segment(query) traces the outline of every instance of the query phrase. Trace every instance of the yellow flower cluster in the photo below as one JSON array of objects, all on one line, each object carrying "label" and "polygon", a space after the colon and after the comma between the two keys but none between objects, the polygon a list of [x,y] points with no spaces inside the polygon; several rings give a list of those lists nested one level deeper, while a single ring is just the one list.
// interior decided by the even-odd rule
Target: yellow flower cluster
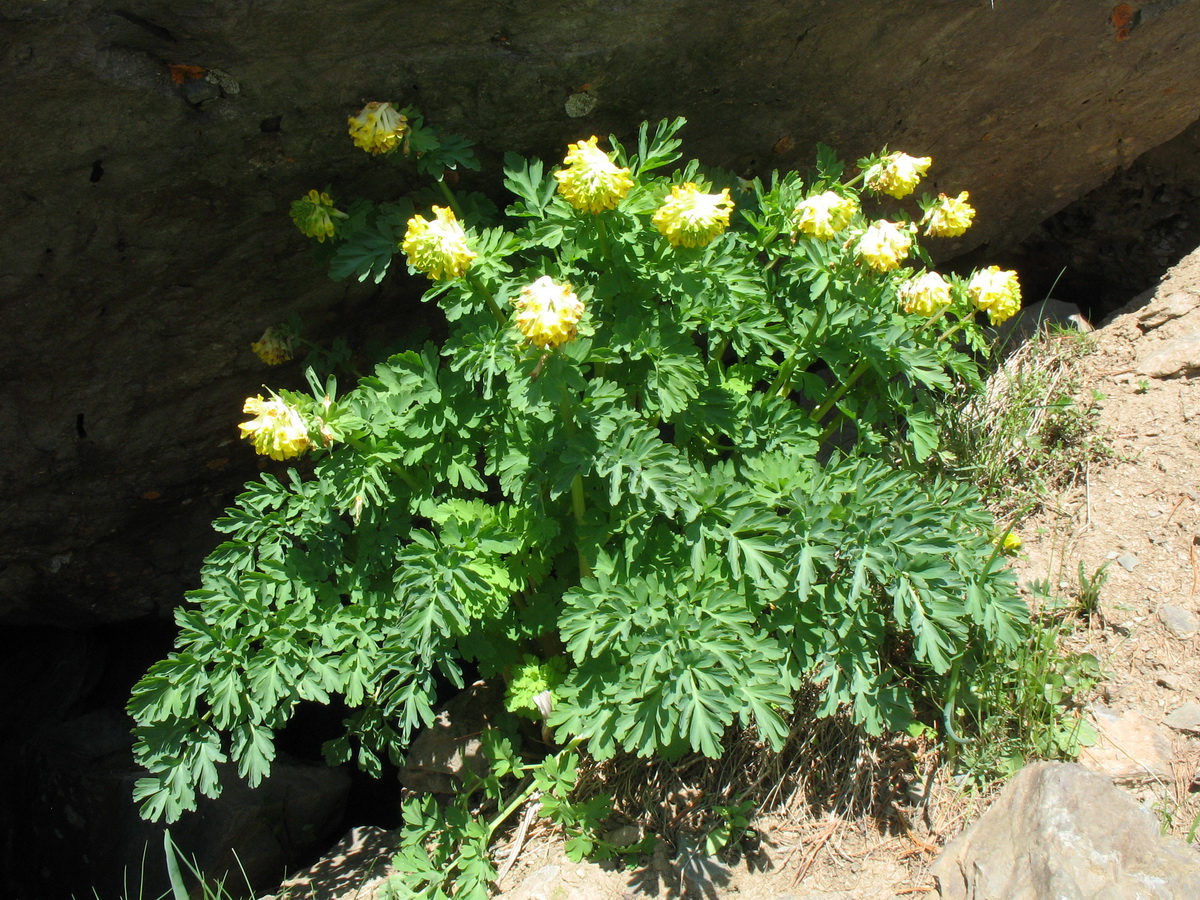
[{"label": "yellow flower cluster", "polygon": [[652,217],[653,224],[669,241],[673,246],[700,247],[707,245],[727,228],[734,205],[727,187],[718,194],[702,193],[696,184],[690,183],[673,186],[670,195]]},{"label": "yellow flower cluster", "polygon": [[975,215],[975,209],[967,202],[969,193],[963,190],[956,199],[941,193],[934,205],[927,211],[925,220],[927,224],[925,235],[935,237],[954,237],[962,235],[970,226]]},{"label": "yellow flower cluster", "polygon": [[858,204],[853,197],[843,197],[831,190],[804,199],[795,207],[796,227],[800,232],[822,240],[828,240],[847,226],[858,209]]},{"label": "yellow flower cluster", "polygon": [[987,312],[991,325],[998,325],[1015,315],[1021,308],[1022,297],[1017,272],[1010,270],[1002,270],[997,266],[992,266],[975,273],[967,287],[968,296],[976,307]]},{"label": "yellow flower cluster", "polygon": [[243,438],[251,440],[257,453],[280,461],[301,455],[311,446],[306,423],[297,410],[278,397],[266,401],[261,395],[246,399],[243,412],[256,416],[253,420],[239,425]]},{"label": "yellow flower cluster", "polygon": [[897,293],[906,312],[931,317],[950,304],[952,299],[950,286],[941,275],[935,272],[928,272],[921,276],[908,279],[899,286]]},{"label": "yellow flower cluster", "polygon": [[572,289],[571,284],[558,284],[549,276],[542,276],[533,283],[522,288],[520,295],[513,302],[518,311],[515,320],[516,327],[531,343],[542,349],[552,349],[573,340],[577,332],[577,325],[584,312],[584,306]]},{"label": "yellow flower cluster", "polygon": [[250,346],[253,352],[267,365],[274,366],[290,361],[294,358],[294,335],[288,327],[270,326],[264,332],[259,341],[253,342]]},{"label": "yellow flower cluster", "polygon": [[462,276],[477,256],[467,245],[466,234],[451,209],[433,206],[434,221],[427,221],[422,215],[416,215],[409,219],[401,248],[408,258],[409,264],[426,275],[432,280],[448,280]]},{"label": "yellow flower cluster", "polygon": [[865,171],[865,184],[869,189],[886,194],[895,198],[902,198],[912,193],[916,186],[925,175],[932,162],[930,157],[913,157],[897,151],[881,158]]},{"label": "yellow flower cluster", "polygon": [[556,171],[554,175],[558,182],[558,191],[576,209],[594,214],[614,208],[628,193],[634,185],[629,169],[616,166],[605,152],[597,147],[598,137],[593,136],[587,140],[570,144],[564,162],[567,168]]},{"label": "yellow flower cluster", "polygon": [[302,233],[323,243],[326,238],[332,238],[335,234],[335,218],[348,218],[346,214],[334,208],[334,202],[328,193],[319,192],[314,189],[302,198],[292,203],[290,209],[290,216]]},{"label": "yellow flower cluster", "polygon": [[349,133],[355,146],[375,155],[391,153],[398,148],[408,131],[407,118],[400,114],[389,102],[370,102],[357,115],[348,118]]},{"label": "yellow flower cluster", "polygon": [[871,268],[879,272],[886,272],[897,268],[907,255],[912,243],[912,237],[908,230],[894,223],[881,219],[871,224],[859,240],[857,252]]}]

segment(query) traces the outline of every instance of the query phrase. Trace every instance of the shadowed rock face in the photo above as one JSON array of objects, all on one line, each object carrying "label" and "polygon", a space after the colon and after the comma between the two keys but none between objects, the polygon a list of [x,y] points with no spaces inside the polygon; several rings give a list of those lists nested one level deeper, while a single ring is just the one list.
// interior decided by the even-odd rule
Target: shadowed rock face
[{"label": "shadowed rock face", "polygon": [[687,153],[746,175],[809,163],[816,142],[829,143],[849,160],[885,145],[936,160],[926,191],[970,191],[980,214],[965,238],[942,244],[944,257],[986,242],[997,250],[1192,122],[1200,76],[1200,6],[1162,0],[1116,28],[1104,6],[1035,0],[812,0],[547,2],[527,0],[341,0],[335,5],[235,0],[0,0],[3,239],[0,243],[2,414],[0,619],[80,625],[142,616],[174,602],[215,537],[206,526],[257,464],[235,435],[241,400],[263,382],[299,384],[299,365],[267,371],[247,349],[265,327],[298,309],[312,337],[372,335],[407,326],[421,284],[397,271],[381,286],[331,283],[308,262],[309,251],[286,217],[289,202],[309,189],[328,185],[336,195],[406,193],[416,182],[354,149],[344,132],[345,117],[369,99],[419,104],[435,123],[478,140],[486,177],[469,185],[495,190],[498,157],[505,149],[559,159],[566,141],[611,132],[628,138],[641,120],[684,114]]}]

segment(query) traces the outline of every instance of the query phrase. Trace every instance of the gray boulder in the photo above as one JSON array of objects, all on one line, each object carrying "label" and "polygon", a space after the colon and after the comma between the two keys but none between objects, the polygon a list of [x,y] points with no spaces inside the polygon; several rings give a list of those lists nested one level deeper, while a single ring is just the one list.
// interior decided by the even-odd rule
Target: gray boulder
[{"label": "gray boulder", "polygon": [[932,868],[942,900],[1194,900],[1200,896],[1200,853],[1176,840],[1162,836],[1153,816],[1105,778],[1074,764],[1040,762],[1022,768],[984,815],[945,849]]}]

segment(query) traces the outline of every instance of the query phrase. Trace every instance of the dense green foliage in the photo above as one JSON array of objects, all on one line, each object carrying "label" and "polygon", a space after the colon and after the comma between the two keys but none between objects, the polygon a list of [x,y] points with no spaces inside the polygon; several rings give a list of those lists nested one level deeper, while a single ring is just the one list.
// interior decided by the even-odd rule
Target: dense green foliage
[{"label": "dense green foliage", "polygon": [[[643,129],[629,149],[611,138],[616,164],[628,168],[633,185],[614,208],[592,214],[567,203],[541,161],[507,156],[504,185],[515,198],[503,215],[478,194],[454,198],[474,258],[466,275],[436,281],[424,296],[446,314],[447,339],[393,355],[345,394],[312,378],[313,395],[279,392],[307,420],[314,446],[311,474],[262,475],[215,526],[226,537],[203,564],[202,585],[179,611],[177,650],[151,668],[131,698],[139,760],[150,772],[136,787],[144,815],[171,820],[220,789],[216,765],[229,759],[252,785],[269,773],[278,733],[303,701],[345,705],[345,732],[326,746],[327,759],[378,772],[383,756],[399,761],[415,732],[432,721],[440,681],[461,686],[469,675],[513,679],[509,708],[531,712],[531,693],[550,691],[552,735],[602,758],[618,752],[719,755],[729,727],[752,727],[772,747],[782,744],[795,691],[819,685],[825,716],[845,709],[869,732],[939,725],[983,658],[1021,643],[1028,617],[993,541],[993,524],[971,488],[924,471],[938,440],[934,412],[942,393],[978,374],[956,340],[979,341],[964,283],[950,277],[954,302],[931,317],[904,311],[896,293],[915,271],[865,266],[854,244],[869,222],[861,209],[834,241],[798,232],[794,212],[803,198],[826,190],[859,198],[831,153],[822,150],[815,173],[748,182],[678,161],[680,120]],[[401,240],[411,201],[385,204],[356,201],[325,250],[338,276],[383,277]],[[702,247],[674,246],[649,221],[673,186],[729,187],[736,208],[728,227]],[[511,304],[542,275],[571,287],[586,309],[573,338],[547,348],[532,345],[510,323]]]}]

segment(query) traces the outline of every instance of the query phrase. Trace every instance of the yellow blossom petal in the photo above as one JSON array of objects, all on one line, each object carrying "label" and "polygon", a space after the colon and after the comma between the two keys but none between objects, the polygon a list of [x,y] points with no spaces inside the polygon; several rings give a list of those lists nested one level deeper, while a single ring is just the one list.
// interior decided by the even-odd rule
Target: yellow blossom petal
[{"label": "yellow blossom petal", "polygon": [[346,214],[334,208],[334,202],[328,193],[319,192],[314,189],[302,198],[292,203],[290,209],[290,216],[302,233],[323,243],[325,239],[335,237],[335,218],[347,218]]},{"label": "yellow blossom petal", "polygon": [[370,102],[357,115],[348,118],[349,132],[355,146],[375,155],[391,153],[398,148],[408,131],[407,118],[400,114],[389,102]]},{"label": "yellow blossom petal", "polygon": [[941,275],[935,272],[927,272],[921,276],[908,279],[899,286],[897,293],[906,312],[931,317],[950,304],[952,299],[950,286]]},{"label": "yellow blossom petal", "polygon": [[571,284],[558,284],[549,276],[543,276],[522,289],[520,295],[513,302],[518,311],[515,320],[516,327],[531,343],[542,349],[551,349],[569,342],[576,336],[578,323],[584,312],[584,306],[572,289]]},{"label": "yellow blossom petal", "polygon": [[831,190],[802,200],[795,208],[796,228],[801,232],[822,240],[828,240],[847,226],[858,209],[858,205],[854,198],[841,196]]},{"label": "yellow blossom petal", "polygon": [[626,196],[634,184],[628,168],[617,167],[605,152],[597,148],[599,137],[593,136],[587,140],[570,144],[564,162],[567,168],[556,171],[554,175],[558,182],[558,190],[569,203],[577,209],[594,214],[613,208]]},{"label": "yellow blossom petal", "polygon": [[462,276],[477,256],[467,245],[465,232],[451,209],[433,206],[434,221],[428,221],[418,214],[410,218],[401,248],[408,258],[409,264],[426,275],[432,280],[448,280]]},{"label": "yellow blossom petal", "polygon": [[1021,307],[1022,297],[1017,272],[1010,270],[1002,270],[997,266],[992,266],[975,273],[968,285],[967,292],[971,300],[978,309],[986,311],[991,325],[999,325],[1017,313]]},{"label": "yellow blossom petal", "polygon": [[969,193],[963,190],[956,199],[940,193],[937,201],[928,211],[926,215],[927,226],[925,232],[927,236],[938,237],[955,237],[964,233],[970,226],[975,215],[975,209],[967,202]]},{"label": "yellow blossom petal", "polygon": [[930,157],[912,157],[900,152],[895,152],[881,158],[865,172],[865,184],[870,189],[897,198],[902,198],[912,193],[916,186],[925,175],[932,162]]},{"label": "yellow blossom petal", "polygon": [[707,245],[728,227],[731,213],[734,207],[728,187],[718,194],[701,193],[695,183],[689,183],[673,186],[670,195],[652,217],[653,224],[674,246],[699,247]]},{"label": "yellow blossom petal", "polygon": [[283,460],[300,455],[311,447],[306,423],[297,410],[278,397],[266,400],[259,396],[246,399],[243,412],[256,416],[250,421],[239,425],[243,438],[251,440],[256,452],[276,460]]},{"label": "yellow blossom petal", "polygon": [[908,231],[897,224],[881,219],[871,224],[858,242],[858,253],[868,264],[872,268],[879,272],[886,272],[897,268],[907,255],[912,243],[912,238]]},{"label": "yellow blossom petal", "polygon": [[294,348],[295,334],[286,326],[270,326],[264,332],[260,340],[250,345],[253,352],[267,365],[276,366],[294,359]]}]

